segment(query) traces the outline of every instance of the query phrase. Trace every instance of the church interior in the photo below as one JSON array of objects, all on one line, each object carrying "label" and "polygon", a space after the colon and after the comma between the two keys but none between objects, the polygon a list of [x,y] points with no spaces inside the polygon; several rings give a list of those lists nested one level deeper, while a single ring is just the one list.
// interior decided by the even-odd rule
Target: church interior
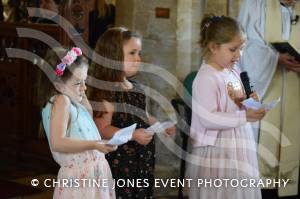
[{"label": "church interior", "polygon": [[[198,43],[201,20],[205,14],[211,13],[234,17],[238,16],[241,0],[103,0],[54,0],[50,1],[36,0],[0,0],[0,108],[1,112],[0,119],[1,142],[0,149],[0,198],[21,198],[25,199],[52,198],[53,189],[41,186],[31,186],[32,179],[37,179],[41,182],[47,178],[56,178],[59,166],[52,157],[41,121],[40,100],[41,91],[41,80],[44,74],[37,65],[38,59],[31,60],[23,58],[8,57],[6,49],[11,48],[25,50],[44,58],[48,50],[50,41],[45,41],[40,36],[45,33],[63,46],[71,46],[78,42],[86,48],[88,52],[92,51],[99,36],[110,27],[123,26],[140,32],[143,36],[142,67],[154,66],[152,71],[144,71],[138,74],[136,78],[142,80],[149,89],[145,91],[148,96],[155,96],[149,102],[149,112],[162,121],[180,116],[190,123],[190,117],[181,99],[186,89],[184,83],[185,78],[193,71],[197,71],[201,62],[201,51]],[[165,179],[170,178],[178,179],[184,177],[185,162],[174,148],[165,146],[164,139],[156,137],[156,155],[155,178]],[[154,199],[188,198],[185,188],[154,188]],[[176,134],[172,138],[175,144],[185,151],[189,151],[188,136],[178,129]],[[69,25],[63,26],[63,20],[57,20],[56,15],[44,16],[33,9],[42,8],[58,13]],[[160,103],[155,100],[161,96],[167,99]],[[164,74],[173,77],[168,79],[163,78]]]}]

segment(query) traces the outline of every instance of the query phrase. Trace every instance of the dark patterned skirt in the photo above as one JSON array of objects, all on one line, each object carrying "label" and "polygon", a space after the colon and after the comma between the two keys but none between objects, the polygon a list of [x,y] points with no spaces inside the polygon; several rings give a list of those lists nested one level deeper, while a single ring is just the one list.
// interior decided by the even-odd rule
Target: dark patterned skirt
[{"label": "dark patterned skirt", "polygon": [[141,145],[134,141],[131,141],[118,147],[119,148],[115,151],[106,155],[106,159],[107,159],[110,165],[113,177],[115,181],[116,199],[127,199],[131,198],[146,199],[153,198],[154,171],[155,161],[155,144],[153,138],[149,144],[145,146]]}]

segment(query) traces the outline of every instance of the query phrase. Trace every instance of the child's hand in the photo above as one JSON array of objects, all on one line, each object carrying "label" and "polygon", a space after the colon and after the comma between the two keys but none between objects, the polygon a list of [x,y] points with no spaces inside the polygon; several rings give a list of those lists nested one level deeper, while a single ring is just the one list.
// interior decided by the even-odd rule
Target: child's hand
[{"label": "child's hand", "polygon": [[114,151],[118,148],[117,147],[116,145],[112,145],[106,144],[107,142],[107,140],[102,140],[95,143],[95,149],[106,154],[110,152]]},{"label": "child's hand", "polygon": [[256,110],[251,109],[247,109],[246,113],[246,117],[248,122],[255,122],[262,119],[265,115],[266,114],[266,110],[263,108]]},{"label": "child's hand", "polygon": [[176,133],[176,128],[177,127],[173,126],[171,127],[170,127],[165,130],[165,134],[168,136],[170,136]]},{"label": "child's hand", "polygon": [[146,133],[144,128],[138,128],[140,129],[136,129],[133,134],[133,140],[137,142],[142,145],[147,145],[152,139],[153,135],[148,133]]},{"label": "child's hand", "polygon": [[254,99],[255,101],[259,102],[259,98],[256,92],[257,91],[253,91],[250,95],[250,97]]}]

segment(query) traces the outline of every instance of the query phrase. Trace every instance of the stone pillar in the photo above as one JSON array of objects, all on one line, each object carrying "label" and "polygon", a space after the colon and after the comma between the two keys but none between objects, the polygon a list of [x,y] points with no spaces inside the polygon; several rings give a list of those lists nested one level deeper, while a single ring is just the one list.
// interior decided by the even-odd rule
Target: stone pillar
[{"label": "stone pillar", "polygon": [[199,0],[205,3],[205,9],[204,13],[209,14],[222,15],[234,17],[237,17],[239,12],[240,5],[242,0]]},{"label": "stone pillar", "polygon": [[178,0],[177,3],[177,14],[178,12],[177,19],[177,54],[176,73],[178,78],[183,80],[185,76],[191,71],[192,55],[192,31],[193,23],[192,25],[193,19],[193,1],[191,0]]},{"label": "stone pillar", "polygon": [[[205,1],[197,0],[178,0],[177,13],[178,13],[177,18],[177,57],[176,74],[178,79],[182,80],[192,71],[198,70],[199,66],[201,62],[201,53],[200,48],[198,43],[199,39],[200,31],[200,25],[203,13],[203,10],[205,6]],[[182,93],[181,89],[179,92]]]},{"label": "stone pillar", "polygon": [[240,7],[241,5],[242,0],[229,0],[228,2],[229,6],[228,4],[229,11],[228,9],[229,13],[227,14],[232,17],[236,17],[235,18],[238,16]]},{"label": "stone pillar", "polygon": [[193,6],[192,4],[193,9],[192,21],[192,39],[191,37],[192,43],[192,56],[191,71],[193,71],[198,70],[201,63],[201,50],[199,45],[200,33],[200,29],[201,19],[202,21],[205,5],[205,1],[203,0],[193,0]]},{"label": "stone pillar", "polygon": [[228,1],[231,1],[229,0],[204,0],[205,2],[205,11],[203,11],[207,14],[212,14],[210,13],[217,15],[227,15],[228,13],[229,8],[228,7]]}]

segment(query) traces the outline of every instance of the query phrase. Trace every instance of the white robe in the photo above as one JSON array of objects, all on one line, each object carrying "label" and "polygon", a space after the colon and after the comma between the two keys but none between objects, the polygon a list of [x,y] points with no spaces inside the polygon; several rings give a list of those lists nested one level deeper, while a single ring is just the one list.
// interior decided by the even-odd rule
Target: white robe
[{"label": "white robe", "polygon": [[266,12],[265,11],[266,4],[264,0],[244,0],[240,12],[238,19],[244,28],[247,35],[247,42],[240,60],[239,65],[241,69],[247,71],[256,90],[261,98],[263,97],[272,79],[274,74],[277,67],[278,59],[278,52],[271,47],[269,45],[264,39],[265,31]]},{"label": "white robe", "polygon": [[[299,103],[299,90],[295,91],[295,96],[289,95],[287,98],[285,94],[293,86],[299,88],[299,77],[297,80],[297,75],[289,73],[283,68],[277,66],[278,62],[278,52],[271,47],[266,40],[267,24],[267,0],[244,0],[240,12],[238,19],[246,31],[248,40],[244,49],[243,54],[239,63],[240,69],[248,72],[250,79],[261,98],[268,100],[281,96],[283,97],[280,105],[276,107],[277,111],[273,111],[264,119],[268,122],[272,121],[278,129],[272,130],[273,135],[269,134],[261,133],[259,140],[259,150],[261,158],[260,161],[260,168],[263,178],[284,178],[281,176],[289,176],[293,182],[285,188],[279,188],[279,196],[297,195],[297,183],[299,163],[299,140],[300,130],[298,127],[300,122],[299,118],[292,117],[299,114],[299,104],[294,106],[294,110],[289,109],[285,113],[286,104],[294,100]],[[292,26],[290,26],[290,13],[285,7],[281,7],[282,31],[282,40],[286,40],[289,38]],[[291,141],[290,148],[288,145],[285,138]],[[292,121],[292,125],[286,123],[288,119]],[[274,119],[272,119],[272,114],[279,115]],[[256,125],[254,130],[261,130]],[[278,3],[276,0],[271,3]],[[295,81],[295,85],[291,84]],[[262,124],[266,127],[265,123]],[[275,20],[280,20],[276,18]]]}]

